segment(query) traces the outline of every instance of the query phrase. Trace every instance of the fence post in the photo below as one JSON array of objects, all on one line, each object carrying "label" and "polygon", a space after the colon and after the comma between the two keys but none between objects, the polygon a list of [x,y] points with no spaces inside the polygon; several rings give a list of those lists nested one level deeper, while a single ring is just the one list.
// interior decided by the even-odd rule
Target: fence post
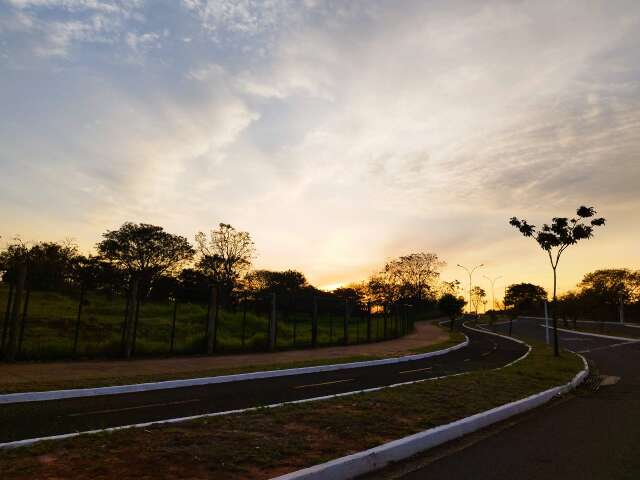
[{"label": "fence post", "polygon": [[80,296],[78,307],[75,327],[73,349],[73,357],[75,358],[77,353],[77,349],[79,336],[79,332],[82,312],[85,293],[85,283],[81,281]]},{"label": "fence post", "polygon": [[130,292],[127,290],[125,290],[126,297],[126,301],[124,317],[122,324],[121,333],[121,342],[120,347],[122,352],[126,351],[125,350],[125,345],[127,326],[127,322],[129,317],[130,299]]},{"label": "fence post", "polygon": [[625,321],[624,314],[624,298],[621,294],[619,300],[619,317],[620,323],[624,325]]},{"label": "fence post", "polygon": [[174,299],[174,305],[172,319],[172,327],[170,341],[170,353],[173,354],[174,352],[175,339],[176,325],[177,313],[178,301],[177,294]]},{"label": "fence post", "polygon": [[371,303],[367,301],[367,342],[371,342],[372,326],[372,322]]},{"label": "fence post", "polygon": [[312,346],[313,348],[317,347],[318,324],[318,315],[317,302],[317,298],[315,295],[313,298],[312,322]]},{"label": "fence post", "polygon": [[271,298],[271,312],[269,326],[269,350],[271,351],[275,350],[276,346],[276,331],[277,327],[276,306],[276,293],[272,291]]},{"label": "fence post", "polygon": [[14,290],[14,286],[13,282],[9,282],[9,291],[6,308],[3,327],[2,337],[0,346],[0,350],[5,351],[7,333],[8,333],[9,322],[13,297]]},{"label": "fence post", "polygon": [[212,284],[209,289],[208,309],[207,314],[206,354],[212,354],[214,350],[214,334],[216,319],[215,310],[216,312],[217,303],[216,292],[215,288]]},{"label": "fence post", "polygon": [[389,304],[385,303],[383,309],[383,338],[387,339],[388,329],[388,305]]},{"label": "fence post", "polygon": [[125,323],[125,339],[124,356],[126,359],[130,359],[133,351],[134,327],[136,316],[136,308],[138,293],[138,279],[132,277],[129,292],[129,298],[127,304],[127,315]]},{"label": "fence post", "polygon": [[246,291],[243,296],[243,311],[242,330],[242,334],[241,343],[243,350],[245,346],[246,331],[246,327],[247,307],[247,298]]},{"label": "fence post", "polygon": [[217,337],[219,322],[220,296],[221,298],[220,291],[220,285],[218,284],[216,285],[215,308],[215,317],[213,329],[213,352],[217,351]]},{"label": "fence post", "polygon": [[25,301],[24,302],[22,314],[22,319],[20,327],[19,341],[18,346],[18,354],[22,353],[22,346],[24,338],[27,320],[29,300],[30,298],[30,286],[27,286],[26,289]]},{"label": "fence post", "polygon": [[137,339],[137,335],[139,319],[139,315],[140,305],[141,301],[139,297],[137,299],[136,297],[134,324],[133,329],[132,350],[131,348],[132,355],[135,355]]},{"label": "fence post", "polygon": [[350,310],[349,306],[350,307],[348,299],[345,299],[345,307],[343,325],[343,340],[345,345],[348,345],[349,341],[349,330]]},{"label": "fence post", "polygon": [[9,342],[7,352],[7,361],[13,361],[16,355],[18,344],[19,314],[22,301],[22,295],[26,279],[27,270],[25,264],[21,263],[18,267],[14,299],[11,311],[10,327],[9,332]]}]

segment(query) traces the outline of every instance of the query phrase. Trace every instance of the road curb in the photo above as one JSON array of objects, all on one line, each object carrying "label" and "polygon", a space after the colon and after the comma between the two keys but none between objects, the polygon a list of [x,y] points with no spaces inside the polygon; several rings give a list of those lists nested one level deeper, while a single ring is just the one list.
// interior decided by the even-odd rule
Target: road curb
[{"label": "road curb", "polygon": [[344,480],[353,478],[382,468],[393,462],[401,461],[419,453],[501,421],[545,404],[554,397],[572,390],[582,383],[589,373],[589,368],[585,358],[581,355],[577,354],[583,361],[584,367],[568,384],[555,387],[514,402],[441,426],[437,427],[360,452],[318,465],[276,477],[272,480]]},{"label": "road curb", "polygon": [[465,341],[444,349],[418,354],[376,360],[304,367],[216,376],[143,383],[102,387],[56,390],[36,392],[23,392],[0,395],[0,405],[7,404],[75,398],[131,393],[224,383],[247,380],[252,380],[339,370],[392,364],[420,360],[446,354],[465,347],[469,345],[469,338],[465,336]]}]

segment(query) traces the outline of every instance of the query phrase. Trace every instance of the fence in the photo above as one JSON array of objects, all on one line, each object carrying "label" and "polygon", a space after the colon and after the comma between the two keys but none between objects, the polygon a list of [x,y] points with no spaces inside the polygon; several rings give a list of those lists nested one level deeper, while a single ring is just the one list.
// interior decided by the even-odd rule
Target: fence
[{"label": "fence", "polygon": [[[277,295],[269,293],[255,296],[248,295],[226,308],[220,307],[214,296],[209,296],[209,302],[179,299],[143,301],[136,305],[128,305],[127,295],[108,295],[83,288],[73,292],[54,292],[32,291],[27,286],[20,302],[19,310],[16,359],[104,358],[122,356],[125,339],[125,319],[129,310],[134,308],[133,355],[194,354],[212,352],[222,353],[248,351],[261,351],[373,342],[401,336],[413,330],[416,313],[412,306],[401,304],[382,306],[343,300],[327,295]],[[0,347],[3,353],[7,351],[11,327],[11,307],[14,294],[12,287],[0,284],[0,305],[6,305]]]}]

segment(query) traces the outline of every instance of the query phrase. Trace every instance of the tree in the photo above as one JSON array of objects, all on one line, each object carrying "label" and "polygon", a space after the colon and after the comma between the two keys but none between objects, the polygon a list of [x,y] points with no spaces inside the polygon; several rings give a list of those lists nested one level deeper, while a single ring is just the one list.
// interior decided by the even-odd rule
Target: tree
[{"label": "tree", "polygon": [[592,238],[595,228],[605,225],[605,218],[593,218],[597,212],[593,207],[580,206],[576,211],[576,215],[570,219],[565,217],[556,217],[552,219],[551,225],[545,224],[537,231],[535,225],[530,224],[525,220],[521,220],[515,217],[511,218],[509,223],[518,230],[523,236],[533,238],[547,254],[553,271],[553,294],[552,315],[554,335],[554,355],[559,356],[557,321],[555,309],[557,297],[557,270],[560,259],[563,253],[569,246],[574,245],[581,240]]},{"label": "tree", "polygon": [[440,261],[437,255],[433,253],[422,253],[414,253],[391,260],[385,266],[384,272],[388,275],[392,282],[396,284],[401,298],[412,301],[419,305],[423,300],[433,297],[434,285],[440,274],[439,269],[445,265],[445,262]]},{"label": "tree", "polygon": [[453,330],[455,320],[462,314],[466,301],[462,298],[449,293],[445,293],[445,294],[441,296],[438,302],[438,307],[441,313],[445,314],[450,320],[450,330]]},{"label": "tree", "polygon": [[474,286],[471,291],[470,295],[472,304],[474,308],[477,317],[479,306],[484,303],[486,296],[486,291],[478,286]]},{"label": "tree", "polygon": [[[616,311],[621,301],[625,303],[632,302],[638,299],[640,295],[640,271],[632,271],[628,269],[601,269],[586,274],[578,286],[584,300],[599,305],[604,305],[609,314]],[[601,314],[600,318],[605,319]]]},{"label": "tree", "polygon": [[129,278],[129,305],[125,327],[125,343],[124,354],[127,359],[131,356],[135,339],[134,332],[139,302],[144,293],[150,289],[155,279],[164,274],[174,274],[178,268],[193,257],[194,251],[186,238],[166,232],[162,227],[142,223],[138,224],[126,222],[117,230],[108,231],[103,234],[103,239],[97,246],[97,251],[101,259],[126,272]]},{"label": "tree", "polygon": [[202,232],[197,233],[195,238],[199,257],[197,266],[220,290],[221,295],[225,300],[229,300],[232,293],[242,275],[248,271],[255,256],[255,246],[248,232],[238,231],[229,224],[220,223],[217,230],[211,230],[208,236]]},{"label": "tree", "polygon": [[543,287],[529,283],[520,283],[518,284],[513,284],[508,286],[506,291],[504,300],[505,308],[510,308],[518,314],[527,313],[531,313],[539,305],[547,300],[547,292]]},{"label": "tree", "polygon": [[[20,309],[22,305],[22,296],[25,284],[27,274],[28,250],[27,246],[17,237],[0,255],[0,268],[4,271],[3,280],[8,281],[14,286],[13,295],[8,296],[10,303],[7,308],[9,313],[9,324],[3,327],[2,347],[5,351],[5,356],[8,361],[14,361],[18,349],[19,321]],[[5,349],[4,340],[6,328],[8,328],[8,342]]]}]

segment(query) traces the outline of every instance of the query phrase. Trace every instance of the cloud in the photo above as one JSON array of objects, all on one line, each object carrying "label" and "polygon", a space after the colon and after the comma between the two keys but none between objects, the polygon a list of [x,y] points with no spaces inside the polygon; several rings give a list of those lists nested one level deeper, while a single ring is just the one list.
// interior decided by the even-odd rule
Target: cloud
[{"label": "cloud", "polygon": [[[12,22],[3,23],[4,49],[14,61],[27,45],[43,56],[37,74],[15,68],[3,80],[7,87],[0,97],[16,114],[0,121],[1,162],[29,163],[28,167],[10,169],[14,187],[0,192],[8,205],[34,212],[59,203],[58,225],[76,211],[83,211],[77,226],[88,237],[123,220],[154,221],[187,235],[223,220],[254,233],[264,267],[300,267],[315,281],[329,283],[371,271],[385,258],[411,250],[434,250],[450,261],[475,256],[519,270],[513,256],[523,254],[507,237],[505,219],[514,214],[548,216],[571,211],[579,203],[595,203],[602,211],[637,207],[636,185],[640,182],[640,64],[637,51],[639,7],[634,2],[523,2],[405,1],[401,9],[391,1],[220,1],[184,0],[180,6],[117,2],[12,0]],[[46,185],[21,204],[18,185]],[[609,227],[619,241],[623,234],[613,222]],[[17,104],[27,90],[34,97]]]}]

